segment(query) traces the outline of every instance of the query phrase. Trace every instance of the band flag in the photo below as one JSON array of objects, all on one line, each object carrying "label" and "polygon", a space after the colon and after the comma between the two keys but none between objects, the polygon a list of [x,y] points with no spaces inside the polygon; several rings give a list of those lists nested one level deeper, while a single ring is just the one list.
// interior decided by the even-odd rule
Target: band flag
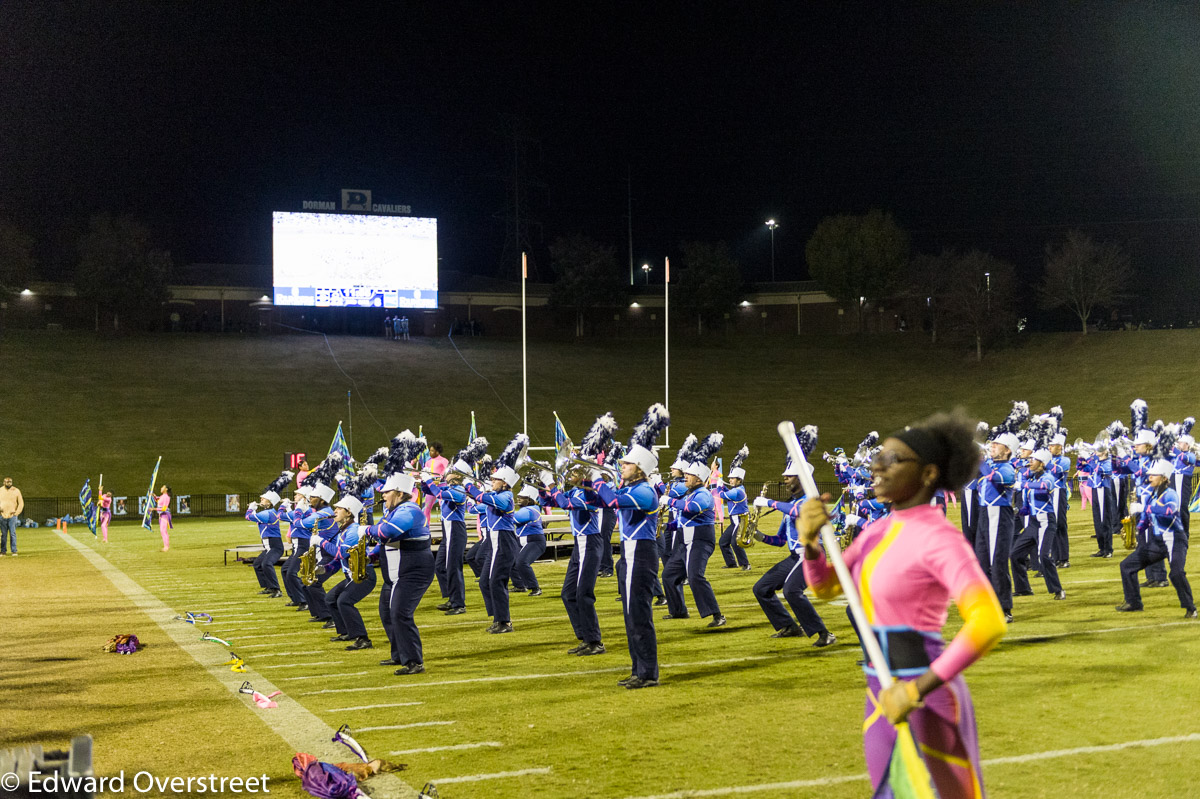
[{"label": "band flag", "polygon": [[339,423],[337,429],[329,450],[329,454],[339,452],[342,456],[345,463],[349,464],[351,456],[349,448],[345,437],[343,433],[341,421]]},{"label": "band flag", "polygon": [[88,527],[95,537],[97,534],[97,513],[90,486],[90,478],[88,478],[80,492],[79,498]]},{"label": "band flag", "polygon": [[142,521],[142,527],[147,530],[152,530],[150,519],[151,512],[157,505],[154,495],[154,488],[161,463],[161,457],[160,455],[153,470],[148,490],[146,494],[146,506]]},{"label": "band flag", "polygon": [[564,449],[570,446],[570,439],[563,425],[556,412],[554,412],[555,424],[554,438],[555,442],[556,460],[562,455]]}]

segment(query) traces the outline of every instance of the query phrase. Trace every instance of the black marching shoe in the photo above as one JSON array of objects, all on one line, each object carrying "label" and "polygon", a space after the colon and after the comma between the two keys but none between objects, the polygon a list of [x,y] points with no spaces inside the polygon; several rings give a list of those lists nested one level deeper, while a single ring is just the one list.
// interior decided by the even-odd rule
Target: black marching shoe
[{"label": "black marching shoe", "polygon": [[436,609],[440,611],[447,611],[453,607],[449,601],[437,604]]},{"label": "black marching shoe", "polygon": [[803,632],[801,627],[797,624],[792,623],[789,627],[782,628],[769,637],[774,638],[803,637]]},{"label": "black marching shoe", "polygon": [[354,640],[351,636],[344,634],[339,634],[334,636],[329,639],[332,642],[336,642],[347,641]]},{"label": "black marching shoe", "polygon": [[400,675],[407,675],[425,673],[425,668],[422,662],[414,662],[405,665],[401,668],[396,670],[393,674]]},{"label": "black marching shoe", "polygon": [[280,591],[276,590],[270,596],[270,598],[281,598],[284,594]]},{"label": "black marching shoe", "polygon": [[273,593],[271,589],[267,588],[265,588],[256,593],[263,595],[267,595]]},{"label": "black marching shoe", "polygon": [[837,637],[827,630],[819,635],[817,641],[812,645],[818,648],[827,647],[837,642]]},{"label": "black marching shoe", "polygon": [[300,604],[293,601],[286,604],[285,607],[295,607],[299,605],[297,604]]},{"label": "black marching shoe", "polygon": [[662,617],[664,620],[675,619],[685,619],[689,618],[689,614],[680,615],[676,615],[671,613],[667,613]]},{"label": "black marching shoe", "polygon": [[751,565],[747,564],[743,566],[740,568],[744,571],[751,571],[752,569]]},{"label": "black marching shoe", "polygon": [[461,615],[466,613],[466,608],[461,606],[456,607],[451,607],[446,610],[444,614],[448,616],[455,615]]},{"label": "black marching shoe", "polygon": [[296,606],[296,612],[308,612],[308,605],[305,603],[301,603]]},{"label": "black marching shoe", "polygon": [[542,594],[542,589],[541,591],[540,587],[529,592],[530,597],[531,596],[541,596]]},{"label": "black marching shoe", "polygon": [[1094,558],[1102,558],[1107,557],[1105,553],[1099,551],[1090,555],[1089,557]]},{"label": "black marching shoe", "polygon": [[387,658],[389,659],[381,660],[379,663],[380,666],[391,666],[404,665],[399,662],[391,658]]},{"label": "black marching shoe", "polygon": [[655,598],[653,605],[659,607],[668,605],[668,603],[665,598],[660,596]]},{"label": "black marching shoe", "polygon": [[314,623],[318,622],[323,623],[331,621],[331,617],[318,617],[312,616],[307,622]]},{"label": "black marching shoe", "polygon": [[1197,619],[1197,608],[1191,608],[1185,612],[1185,619]]},{"label": "black marching shoe", "polygon": [[1065,600],[1067,597],[1065,591],[1061,590],[1054,594],[1052,598],[1054,600]]},{"label": "black marching shoe", "polygon": [[617,681],[617,684],[622,687],[625,687],[630,682],[635,679],[635,675],[629,675],[629,676]]},{"label": "black marching shoe", "polygon": [[610,578],[614,576],[614,571],[602,571],[597,575],[601,578]]},{"label": "black marching shoe", "polygon": [[577,655],[588,645],[584,642],[580,642],[579,644],[567,650],[567,655]]},{"label": "black marching shoe", "polygon": [[653,679],[645,679],[635,676],[623,685],[627,689],[639,689],[649,687],[653,687],[658,685],[658,681]]},{"label": "black marching shoe", "polygon": [[1035,593],[1031,590],[1023,590],[1019,591],[1013,591],[1012,594],[1014,597],[1021,596],[1033,596]]},{"label": "black marching shoe", "polygon": [[1119,612],[1139,612],[1144,609],[1141,607],[1135,606],[1127,602],[1124,602],[1114,608]]},{"label": "black marching shoe", "polygon": [[1013,621],[1013,616],[1011,612],[1005,612],[1005,619],[1006,623],[1012,623]]},{"label": "black marching shoe", "polygon": [[1147,580],[1141,583],[1140,582],[1140,587],[1145,588],[1151,587],[1155,587],[1156,581],[1151,580]]},{"label": "black marching shoe", "polygon": [[504,623],[495,623],[488,631],[489,633],[496,634],[510,633],[513,632],[513,626],[511,622],[506,622]]},{"label": "black marching shoe", "polygon": [[721,614],[715,614],[710,622],[707,626],[709,628],[717,628],[725,626],[727,622],[726,617]]},{"label": "black marching shoe", "polygon": [[584,645],[577,653],[578,656],[586,656],[597,655],[606,653],[606,649],[601,642],[593,642]]},{"label": "black marching shoe", "polygon": [[354,651],[373,648],[373,644],[368,637],[363,636],[353,639],[353,643],[344,648],[348,651]]},{"label": "black marching shoe", "polygon": [[1162,580],[1155,583],[1150,587],[1161,588],[1167,588],[1171,586],[1170,580]]},{"label": "black marching shoe", "polygon": [[324,623],[323,628],[326,629],[336,628],[336,624],[331,618]]},{"label": "black marching shoe", "polygon": [[1071,565],[1069,560],[1065,560],[1056,564],[1057,569],[1070,569]]}]

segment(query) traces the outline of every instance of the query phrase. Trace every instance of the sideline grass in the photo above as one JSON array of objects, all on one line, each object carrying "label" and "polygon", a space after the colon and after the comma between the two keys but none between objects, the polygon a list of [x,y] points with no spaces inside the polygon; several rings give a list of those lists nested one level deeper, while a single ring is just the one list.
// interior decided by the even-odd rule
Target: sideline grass
[{"label": "sideline grass", "polygon": [[[104,339],[85,333],[9,331],[0,342],[0,368],[7,388],[0,451],[12,454],[5,465],[27,496],[74,496],[86,477],[102,473],[117,496],[142,494],[156,455],[163,455],[163,479],[179,493],[258,491],[281,468],[283,451],[326,452],[338,420],[350,422],[345,398],[351,383],[338,371],[321,336],[301,335],[244,338],[199,335]],[[680,334],[672,339],[671,441],[677,446],[688,431],[726,433],[726,461],[744,440],[752,448],[747,467],[752,480],[779,473],[784,455],[774,427],[781,418],[820,425],[820,448],[854,447],[871,428],[885,433],[938,409],[958,404],[996,424],[1014,399],[1027,399],[1036,412],[1062,403],[1071,437],[1090,438],[1113,418],[1128,419],[1128,404],[1137,396],[1149,401],[1151,418],[1180,419],[1199,410],[1200,372],[1171,365],[1200,347],[1200,330],[1029,336],[1021,347],[990,355],[981,365],[910,336],[791,337],[691,341]],[[472,409],[495,450],[520,427],[483,380],[470,371],[444,338],[391,342],[380,338],[330,337],[341,367],[357,382],[353,405],[354,452],[361,457],[405,427],[423,428],[453,451],[465,443]],[[626,435],[648,404],[663,397],[662,339],[529,342],[530,432],[535,444],[552,444],[554,410],[578,442],[597,414],[612,410]],[[510,340],[459,338],[456,343],[474,368],[489,379],[517,418],[521,415],[521,348]]]},{"label": "sideline grass", "polygon": [[[574,642],[558,594],[563,564],[538,564],[544,597],[513,596],[514,634],[489,637],[475,580],[468,577],[468,615],[448,618],[435,611],[436,586],[419,609],[429,673],[407,680],[376,664],[385,650],[346,653],[321,630],[275,600],[260,598],[250,568],[221,565],[220,548],[254,538],[246,523],[185,520],[173,536],[171,553],[157,553],[157,535],[126,524],[114,526],[111,545],[96,547],[111,562],[176,610],[211,610],[218,619],[206,629],[242,648],[251,669],[263,667],[288,695],[334,726],[344,722],[356,729],[451,721],[445,725],[372,730],[357,736],[373,755],[403,750],[408,783],[547,768],[550,772],[443,785],[445,799],[472,797],[625,797],[852,775],[863,772],[859,724],[863,699],[859,655],[842,606],[820,605],[818,610],[841,641],[821,651],[798,639],[775,640],[749,590],[755,580],[782,552],[761,545],[751,550],[753,573],[721,569],[718,555],[708,571],[730,626],[707,632],[701,620],[657,622],[664,682],[659,688],[632,692],[615,687],[629,665],[613,580],[599,581],[598,606],[609,655],[580,659],[563,654]],[[1063,574],[1069,601],[1053,603],[1036,581],[1037,597],[1018,598],[1008,640],[967,673],[979,715],[983,756],[991,758],[1200,732],[1200,712],[1193,700],[1198,627],[1184,621],[1172,590],[1147,591],[1145,614],[1116,614],[1111,608],[1121,600],[1116,560],[1092,560],[1082,512],[1071,512],[1073,567]],[[190,772],[235,768],[248,760],[284,771],[291,754],[256,730],[249,710],[172,647],[155,647],[130,658],[109,657],[113,668],[140,670],[107,709],[174,691],[175,703],[155,710],[186,725],[190,736],[159,727],[147,734],[143,717],[92,716],[105,726],[96,741],[103,765],[137,761],[147,738],[156,740],[154,763],[186,765]],[[984,773],[991,795],[1017,798],[1057,796],[1160,797],[1189,795],[1200,774],[1197,742],[1183,742],[1147,749],[1081,754],[1046,761],[988,766]],[[89,566],[46,531],[29,531],[23,541],[31,557],[0,563],[32,581],[47,573],[65,577],[62,591],[81,583],[101,598],[105,587],[87,583]],[[38,740],[44,730],[65,732],[82,722],[72,704],[57,699],[19,716],[19,740]],[[89,625],[68,615],[47,625],[41,657],[71,657]],[[50,685],[100,697],[115,678],[94,666],[62,674],[55,665]],[[866,783],[856,781],[758,795],[861,797]],[[384,642],[372,596],[363,602],[364,616],[378,647]],[[42,665],[30,663],[21,684],[31,688],[48,682]],[[266,666],[327,661],[341,663],[276,671]],[[21,615],[30,613],[31,596],[17,595]],[[75,529],[70,533],[92,547],[91,536]],[[92,633],[98,644],[111,633],[106,627]],[[6,629],[5,650],[20,646]],[[188,704],[198,690],[209,702]]]}]

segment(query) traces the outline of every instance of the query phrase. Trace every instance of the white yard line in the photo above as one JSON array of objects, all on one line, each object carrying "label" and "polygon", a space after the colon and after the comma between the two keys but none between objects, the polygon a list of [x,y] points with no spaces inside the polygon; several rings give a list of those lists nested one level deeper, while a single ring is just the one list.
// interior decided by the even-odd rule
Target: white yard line
[{"label": "white yard line", "polygon": [[500,748],[502,744],[498,742],[492,742],[482,742],[453,745],[439,746],[393,751],[388,754],[392,756],[429,753],[448,751],[454,751],[467,750],[481,748]]},{"label": "white yard line", "polygon": [[356,734],[375,731],[386,731],[425,727],[454,725],[457,721],[427,721],[425,722],[419,722],[395,725],[391,725],[364,727],[353,727],[352,731]]},{"label": "white yard line", "polygon": [[[697,799],[701,797],[709,797],[762,792],[774,792],[804,788],[825,786],[857,781],[866,781],[869,775],[863,774],[834,776],[805,780],[724,787],[707,789],[683,790],[669,793],[626,798],[631,799]],[[1152,747],[1179,743],[1200,742],[1200,734],[1194,733],[1186,735],[1130,741],[1113,744],[1044,751],[982,760],[983,767],[1053,759],[1085,754],[1103,753],[1135,748]]]},{"label": "white yard line", "polygon": [[[103,557],[63,532],[57,532],[57,536],[82,555],[134,605],[151,619],[169,638],[234,695],[235,701],[242,702],[239,689],[244,681],[251,681],[261,692],[270,693],[278,688],[256,671],[250,670],[243,674],[231,673],[220,661],[227,656],[224,649],[212,646],[195,635],[195,627],[174,622],[173,618],[177,613]],[[344,750],[331,742],[334,729],[296,702],[280,700],[278,708],[269,713],[254,713],[256,717],[282,739],[292,751],[310,752],[322,759],[334,762],[344,757]],[[415,792],[398,778],[389,774],[376,777],[373,785],[386,778],[379,786],[383,793],[395,797],[415,797]]]},{"label": "white yard line", "polygon": [[542,775],[551,773],[551,767],[540,767],[513,771],[445,778],[430,780],[434,785],[440,785],[469,782],[474,782],[495,779],[517,777],[531,775]]},{"label": "white yard line", "polygon": [[354,676],[361,676],[371,673],[367,671],[360,671],[362,672],[313,675],[309,675],[293,677],[287,677],[277,678],[281,681],[316,680],[317,679],[330,679]]},{"label": "white yard line", "polygon": [[329,709],[320,712],[330,713],[356,711],[361,710],[376,709],[398,707],[424,705],[422,701],[390,703]]},{"label": "white yard line", "polygon": [[341,665],[344,661],[329,661],[325,662],[292,664],[271,664],[258,667],[264,669],[281,669],[305,667],[325,666],[332,665]]}]

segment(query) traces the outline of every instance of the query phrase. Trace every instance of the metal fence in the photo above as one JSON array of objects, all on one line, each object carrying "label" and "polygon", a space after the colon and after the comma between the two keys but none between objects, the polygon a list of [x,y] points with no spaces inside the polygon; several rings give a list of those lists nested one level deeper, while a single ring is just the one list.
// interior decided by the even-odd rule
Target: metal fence
[{"label": "metal fence", "polygon": [[[247,504],[258,499],[258,495],[244,492],[237,494],[178,494],[172,498],[172,512],[174,516],[213,517],[240,517],[244,515]],[[83,513],[77,497],[34,497],[25,499],[25,508],[21,516],[41,524],[48,519],[56,519],[68,515],[74,517]],[[124,515],[114,512],[113,521],[128,520],[140,520],[141,516],[138,509],[138,496],[126,498],[126,511]],[[782,484],[776,481],[771,481],[766,496],[776,500],[786,500],[789,496]],[[749,501],[760,495],[764,481],[747,481],[744,485]],[[835,496],[841,492],[841,486],[834,482],[818,483],[819,490]],[[187,511],[180,509],[180,500],[186,500]],[[230,503],[230,497],[236,496],[236,509]]]}]

